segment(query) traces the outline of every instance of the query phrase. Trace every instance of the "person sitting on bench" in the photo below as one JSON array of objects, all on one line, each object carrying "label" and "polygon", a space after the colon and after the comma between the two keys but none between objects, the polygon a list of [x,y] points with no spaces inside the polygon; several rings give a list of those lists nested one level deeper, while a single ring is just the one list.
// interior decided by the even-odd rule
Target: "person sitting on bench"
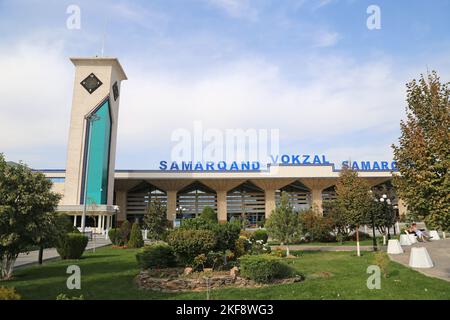
[{"label": "person sitting on bench", "polygon": [[415,234],[419,240],[424,241],[429,241],[430,239],[430,237],[426,234],[425,230],[418,229],[416,223],[413,223],[409,231],[410,232]]}]

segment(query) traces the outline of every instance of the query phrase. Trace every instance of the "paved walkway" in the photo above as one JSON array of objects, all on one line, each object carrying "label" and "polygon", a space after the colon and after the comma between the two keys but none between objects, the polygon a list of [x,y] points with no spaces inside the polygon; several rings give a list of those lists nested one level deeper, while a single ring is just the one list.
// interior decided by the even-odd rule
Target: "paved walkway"
[{"label": "paved walkway", "polygon": [[[356,245],[348,246],[344,245],[338,246],[331,246],[309,245],[290,245],[288,250],[295,251],[356,251]],[[371,246],[360,246],[360,250],[363,251],[373,251],[373,247]],[[282,250],[286,250],[286,246],[281,246],[277,245],[275,246],[271,246],[271,249],[274,250],[278,249]]]},{"label": "paved walkway", "polygon": [[417,243],[411,246],[403,246],[404,253],[397,255],[389,255],[392,260],[400,263],[404,265],[409,267],[409,259],[410,255],[411,247],[426,247],[429,254],[434,264],[434,267],[425,269],[421,268],[412,268],[428,276],[435,277],[448,281],[450,281],[450,239],[443,239],[441,240],[434,241],[428,242],[423,242]]},{"label": "paved walkway", "polygon": [[[38,263],[38,255],[39,251],[30,251],[32,252],[19,254],[19,255],[15,263],[15,268]],[[49,260],[58,259],[59,256],[55,248],[44,249],[43,260],[45,261]],[[95,248],[106,246],[111,244],[110,240],[106,240],[104,236],[98,236],[95,240]],[[88,244],[86,250],[92,250],[94,247],[94,241],[90,240]]]}]

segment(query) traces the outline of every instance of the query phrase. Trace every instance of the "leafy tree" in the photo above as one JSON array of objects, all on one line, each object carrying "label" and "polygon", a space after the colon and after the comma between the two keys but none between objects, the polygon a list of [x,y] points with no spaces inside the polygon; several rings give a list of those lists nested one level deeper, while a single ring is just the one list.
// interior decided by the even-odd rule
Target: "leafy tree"
[{"label": "leafy tree", "polygon": [[[368,226],[373,227],[372,214],[375,224],[375,228],[382,234],[386,234],[389,228],[390,228],[395,224],[396,220],[396,216],[394,211],[392,205],[388,204],[385,202],[373,201],[370,206],[368,216],[366,221]],[[374,199],[378,201],[378,198]]]},{"label": "leafy tree", "polygon": [[78,233],[79,231],[73,225],[70,217],[65,214],[61,213],[56,215],[50,214],[42,222],[40,226],[41,230],[40,236],[36,238],[36,243],[39,247],[38,263],[42,265],[43,259],[43,252],[45,248],[56,247],[61,238],[65,236],[68,233]]},{"label": "leafy tree", "polygon": [[299,235],[300,226],[300,222],[299,215],[294,211],[292,206],[289,201],[289,197],[287,193],[283,192],[281,196],[281,200],[279,205],[273,210],[270,216],[267,220],[265,225],[268,232],[271,237],[278,240],[283,244],[286,245],[286,253],[289,257],[289,249],[288,245],[297,239]]},{"label": "leafy tree", "polygon": [[369,210],[373,200],[370,192],[370,188],[366,181],[359,178],[357,172],[345,166],[341,171],[336,186],[336,200],[338,208],[351,229],[356,231],[357,251],[357,255],[360,256],[359,243],[359,226],[367,222],[367,218],[369,214]]},{"label": "leafy tree", "polygon": [[419,219],[425,221],[429,227],[444,230],[450,230],[450,176],[448,172],[450,165],[450,83],[442,83],[435,70],[425,78],[422,74],[418,81],[414,80],[407,84],[407,105],[406,109],[407,119],[400,124],[401,134],[398,145],[393,145],[394,155],[400,175],[394,178],[394,184],[397,188],[398,194],[406,203],[409,211]]},{"label": "leafy tree", "polygon": [[324,216],[328,218],[330,222],[332,231],[337,241],[341,243],[349,238],[351,231],[347,217],[339,208],[338,204],[336,200],[329,200],[323,202]]},{"label": "leafy tree", "polygon": [[130,235],[130,239],[128,242],[128,247],[133,248],[140,248],[144,246],[144,241],[142,235],[142,234],[139,223],[138,222],[134,222],[136,223],[133,223]]},{"label": "leafy tree", "polygon": [[144,216],[144,226],[148,231],[148,238],[152,240],[162,240],[167,230],[168,222],[166,212],[166,206],[162,202],[158,200],[153,200],[149,205],[146,213]]},{"label": "leafy tree", "polygon": [[55,211],[61,195],[51,192],[52,183],[41,173],[34,172],[24,164],[7,164],[3,156],[0,153],[0,257],[1,263],[0,268],[1,272],[0,277],[4,279],[11,278],[15,261],[20,252],[26,252],[30,246],[41,245],[46,242],[46,236],[48,236],[48,229],[42,226],[48,226],[54,223],[56,218]]}]

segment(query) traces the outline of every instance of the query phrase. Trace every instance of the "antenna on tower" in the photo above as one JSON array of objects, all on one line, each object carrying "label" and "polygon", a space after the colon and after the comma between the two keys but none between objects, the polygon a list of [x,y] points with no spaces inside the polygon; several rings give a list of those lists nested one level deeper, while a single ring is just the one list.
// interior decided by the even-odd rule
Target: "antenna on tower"
[{"label": "antenna on tower", "polygon": [[106,38],[108,22],[108,18],[105,19],[104,31],[102,37],[101,55],[101,57],[104,57],[104,53]]}]

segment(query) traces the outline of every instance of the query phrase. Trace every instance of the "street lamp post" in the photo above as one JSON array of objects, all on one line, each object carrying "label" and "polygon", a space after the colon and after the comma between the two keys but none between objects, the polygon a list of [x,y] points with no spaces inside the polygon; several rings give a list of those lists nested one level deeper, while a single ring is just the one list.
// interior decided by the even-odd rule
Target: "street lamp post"
[{"label": "street lamp post", "polygon": [[[372,221],[372,227],[373,247],[373,251],[377,251],[377,244],[375,230],[375,213],[373,209],[371,213]],[[375,198],[375,202],[378,202],[377,198],[376,200]]]}]

